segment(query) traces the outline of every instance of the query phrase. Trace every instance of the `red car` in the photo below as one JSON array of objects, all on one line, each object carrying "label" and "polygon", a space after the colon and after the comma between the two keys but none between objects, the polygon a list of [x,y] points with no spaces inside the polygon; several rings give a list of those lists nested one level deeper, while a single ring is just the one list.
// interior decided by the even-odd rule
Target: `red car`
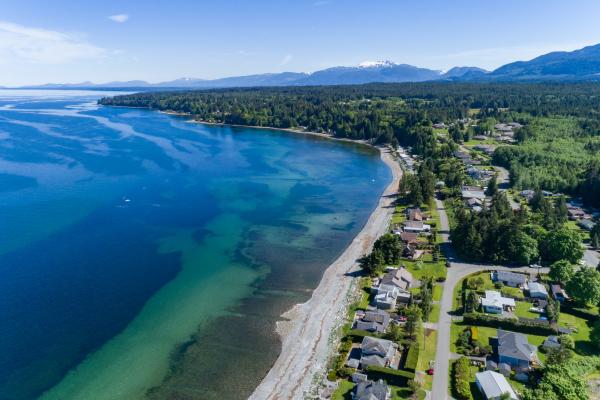
[{"label": "red car", "polygon": [[433,375],[434,374],[434,370],[435,369],[431,368],[427,370],[427,374],[429,375]]}]

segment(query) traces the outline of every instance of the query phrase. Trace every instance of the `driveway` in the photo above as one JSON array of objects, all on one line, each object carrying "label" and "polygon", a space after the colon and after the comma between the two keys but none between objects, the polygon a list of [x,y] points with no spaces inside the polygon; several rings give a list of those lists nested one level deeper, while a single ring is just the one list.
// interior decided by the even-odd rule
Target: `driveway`
[{"label": "driveway", "polygon": [[440,318],[437,325],[438,330],[435,365],[435,373],[433,377],[432,392],[431,398],[437,400],[443,400],[451,398],[448,394],[449,382],[448,375],[450,360],[452,356],[450,350],[450,331],[452,320],[450,312],[452,311],[453,293],[454,288],[459,281],[466,276],[473,273],[486,270],[509,270],[518,272],[537,273],[538,271],[529,267],[513,268],[499,266],[495,265],[477,264],[459,262],[454,255],[449,245],[449,227],[447,215],[442,201],[436,199],[436,206],[440,219],[440,231],[444,244],[445,253],[450,261],[451,267],[447,271],[447,275],[440,304]]}]

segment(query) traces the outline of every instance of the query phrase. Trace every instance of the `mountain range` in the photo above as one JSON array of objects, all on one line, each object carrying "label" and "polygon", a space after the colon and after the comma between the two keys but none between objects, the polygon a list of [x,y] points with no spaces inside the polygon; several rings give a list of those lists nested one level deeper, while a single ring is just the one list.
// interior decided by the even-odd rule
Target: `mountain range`
[{"label": "mountain range", "polygon": [[518,61],[501,66],[493,71],[489,71],[476,67],[454,67],[446,72],[386,61],[365,62],[353,67],[333,67],[309,73],[286,72],[236,76],[210,80],[190,78],[184,78],[155,84],[138,80],[122,82],[111,82],[100,84],[85,82],[74,84],[50,84],[22,87],[32,89],[90,89],[111,88],[162,89],[166,88],[183,89],[225,88],[238,87],[269,86],[339,85],[378,82],[472,81],[553,81],[560,80],[571,81],[600,80],[600,43],[570,52],[552,52],[527,61]]}]

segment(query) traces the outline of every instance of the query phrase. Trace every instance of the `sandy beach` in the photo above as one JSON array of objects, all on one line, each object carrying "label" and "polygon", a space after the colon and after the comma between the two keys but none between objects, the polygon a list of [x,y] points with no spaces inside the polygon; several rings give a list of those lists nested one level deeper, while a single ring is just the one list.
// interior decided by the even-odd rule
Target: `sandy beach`
[{"label": "sandy beach", "polygon": [[380,148],[381,159],[391,168],[393,179],[384,192],[377,207],[370,216],[364,227],[338,259],[327,268],[318,287],[314,291],[310,300],[305,303],[297,305],[282,316],[285,320],[277,323],[277,330],[282,340],[282,351],[272,368],[249,398],[253,400],[281,399],[303,399],[315,381],[315,374],[324,374],[331,349],[330,338],[333,331],[339,324],[340,317],[344,315],[347,305],[348,293],[354,278],[346,273],[359,269],[356,260],[369,251],[377,238],[386,232],[394,210],[392,205],[402,171],[388,149]]}]

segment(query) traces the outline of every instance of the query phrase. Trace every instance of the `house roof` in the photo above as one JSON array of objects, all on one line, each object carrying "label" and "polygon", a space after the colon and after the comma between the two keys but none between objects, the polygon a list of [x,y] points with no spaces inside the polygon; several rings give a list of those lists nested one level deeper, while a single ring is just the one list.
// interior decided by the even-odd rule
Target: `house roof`
[{"label": "house roof", "polygon": [[551,285],[551,291],[555,298],[556,297],[559,295],[565,298],[569,298],[568,297],[566,293],[562,287],[560,285],[554,284],[555,285]]},{"label": "house roof", "polygon": [[487,399],[494,399],[498,398],[505,393],[509,393],[511,399],[518,400],[516,394],[504,376],[494,371],[484,371],[476,374],[476,380]]},{"label": "house roof", "polygon": [[406,221],[402,224],[406,227],[419,229],[423,229],[423,228],[424,225],[422,221]]},{"label": "house roof", "polygon": [[530,362],[536,351],[536,347],[528,343],[527,335],[498,329],[498,352],[499,356],[503,356]]},{"label": "house roof", "polygon": [[413,243],[417,242],[418,238],[418,234],[417,233],[407,232],[401,232],[400,235],[401,240],[406,243]]},{"label": "house roof", "polygon": [[532,293],[542,293],[547,295],[548,293],[544,285],[538,282],[530,282],[529,285],[529,292]]},{"label": "house roof", "polygon": [[506,271],[497,271],[496,276],[497,280],[501,281],[514,282],[520,284],[524,284],[527,280],[527,276],[522,274]]},{"label": "house roof", "polygon": [[411,209],[408,214],[408,216],[409,220],[416,221],[421,221],[423,220],[423,216],[421,211],[420,208],[414,208],[416,209]]},{"label": "house roof", "polygon": [[485,293],[485,297],[481,298],[481,302],[482,306],[487,307],[496,307],[501,308],[505,306],[515,307],[516,305],[514,299],[510,298],[503,297],[500,293],[496,291],[486,290]]},{"label": "house roof", "polygon": [[543,347],[548,348],[555,348],[560,347],[560,344],[558,336],[552,335],[551,335],[547,337],[543,343]]},{"label": "house roof", "polygon": [[361,344],[361,349],[363,352],[374,353],[387,354],[394,347],[393,342],[389,340],[376,338],[367,336],[365,336]]},{"label": "house roof", "polygon": [[355,328],[361,330],[384,332],[387,328],[389,324],[390,318],[389,314],[384,311],[380,310],[375,310],[373,311],[367,311],[362,318],[356,321]]},{"label": "house roof", "polygon": [[376,382],[368,381],[359,382],[355,389],[355,393],[354,400],[386,400],[387,396],[388,389],[386,385],[382,379]]},{"label": "house roof", "polygon": [[399,268],[394,270],[390,271],[383,276],[381,280],[381,284],[386,285],[393,285],[402,289],[406,289],[410,288],[413,284],[413,277],[411,273],[407,269],[403,268]]}]

